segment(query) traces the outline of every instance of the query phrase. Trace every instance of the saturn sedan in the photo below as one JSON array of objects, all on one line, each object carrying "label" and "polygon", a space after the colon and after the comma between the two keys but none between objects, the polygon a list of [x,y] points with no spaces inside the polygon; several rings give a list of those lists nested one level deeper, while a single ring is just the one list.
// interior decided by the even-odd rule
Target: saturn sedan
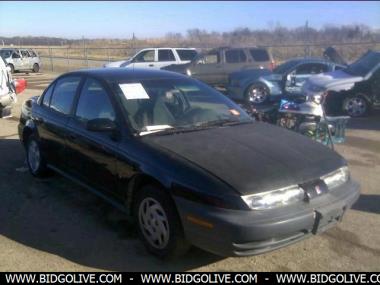
[{"label": "saturn sedan", "polygon": [[324,146],[287,130],[252,120],[241,108],[217,91],[194,79],[175,73],[160,71],[110,68],[78,71],[64,74],[51,83],[42,95],[26,103],[31,111],[29,116],[22,116],[19,126],[20,139],[25,147],[28,167],[32,175],[41,177],[53,170],[78,183],[134,217],[140,237],[149,251],[160,257],[173,257],[184,253],[193,245],[222,256],[245,256],[263,253],[293,243],[311,235],[321,233],[338,222],[359,196],[359,185],[351,179],[346,162],[340,155]]}]

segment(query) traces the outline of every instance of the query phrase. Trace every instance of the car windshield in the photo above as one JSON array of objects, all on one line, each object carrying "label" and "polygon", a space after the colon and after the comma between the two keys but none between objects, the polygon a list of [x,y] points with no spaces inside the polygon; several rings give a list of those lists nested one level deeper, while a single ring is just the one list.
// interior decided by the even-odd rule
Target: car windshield
[{"label": "car windshield", "polygon": [[11,56],[11,51],[9,50],[0,50],[0,55],[4,60],[9,57]]},{"label": "car windshield", "polygon": [[378,52],[368,52],[363,56],[353,63],[348,66],[344,71],[352,75],[360,76],[364,77],[376,66],[380,63],[380,53]]},{"label": "car windshield", "polygon": [[240,107],[215,90],[200,82],[190,79],[150,79],[136,82],[113,82],[112,85],[116,89],[123,106],[127,113],[129,122],[132,128],[138,133],[142,135],[164,131],[174,132],[237,124],[252,122],[252,120]]},{"label": "car windshield", "polygon": [[299,62],[300,61],[294,60],[289,60],[291,61],[287,61],[276,67],[273,71],[274,73],[279,74],[284,74],[288,72],[296,66]]}]

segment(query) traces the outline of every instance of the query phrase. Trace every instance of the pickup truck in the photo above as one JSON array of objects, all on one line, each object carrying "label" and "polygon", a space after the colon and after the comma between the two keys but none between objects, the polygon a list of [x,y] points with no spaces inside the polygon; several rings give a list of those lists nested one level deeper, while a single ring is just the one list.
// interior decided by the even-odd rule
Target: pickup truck
[{"label": "pickup truck", "polygon": [[138,68],[147,68],[160,69],[164,67],[169,65],[184,64],[189,63],[193,58],[197,56],[197,51],[193,48],[148,48],[142,50],[127,60],[112,62],[104,65],[104,67],[115,67]]},{"label": "pickup truck", "polygon": [[250,69],[268,69],[272,70],[274,67],[274,62],[270,53],[264,48],[255,47],[245,48],[236,48],[220,47],[201,54],[194,58],[190,63],[179,65],[170,65],[161,69],[182,73],[200,80],[210,85],[223,87],[227,86],[229,74],[236,71]]}]

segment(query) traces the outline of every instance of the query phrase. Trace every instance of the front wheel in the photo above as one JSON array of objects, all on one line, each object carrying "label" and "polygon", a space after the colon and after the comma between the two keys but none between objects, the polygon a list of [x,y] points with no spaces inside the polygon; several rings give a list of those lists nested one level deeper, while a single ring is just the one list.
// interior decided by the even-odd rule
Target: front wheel
[{"label": "front wheel", "polygon": [[185,239],[180,219],[176,211],[174,203],[164,190],[152,185],[148,185],[139,190],[134,206],[133,215],[138,228],[139,235],[148,251],[161,258],[172,258],[184,254],[189,248],[189,244]]},{"label": "front wheel", "polygon": [[36,62],[33,66],[32,72],[33,71],[35,73],[39,72],[40,67],[39,66]]},{"label": "front wheel", "polygon": [[346,98],[343,102],[343,111],[348,115],[352,117],[360,117],[364,116],[368,113],[369,109],[369,104],[367,100],[362,96],[358,95],[356,95]]},{"label": "front wheel", "polygon": [[267,101],[269,97],[269,90],[267,86],[261,83],[256,83],[254,84],[253,84],[247,88],[245,96],[249,104],[250,103],[257,104],[261,104]]},{"label": "front wheel", "polygon": [[8,64],[8,65],[10,68],[10,72],[13,74],[15,72],[15,68],[14,68],[13,64]]},{"label": "front wheel", "polygon": [[47,173],[47,169],[46,164],[42,156],[40,147],[39,143],[36,138],[32,135],[28,140],[26,146],[26,158],[28,167],[30,172],[33,176],[40,177],[45,177]]}]

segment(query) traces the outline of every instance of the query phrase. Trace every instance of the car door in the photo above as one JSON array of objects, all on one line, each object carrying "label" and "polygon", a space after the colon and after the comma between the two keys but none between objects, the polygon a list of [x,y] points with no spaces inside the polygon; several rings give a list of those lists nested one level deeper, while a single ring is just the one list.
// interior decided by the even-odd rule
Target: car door
[{"label": "car door", "polygon": [[29,70],[27,69],[32,69],[31,61],[30,56],[27,50],[21,50],[22,59],[23,65],[23,69]]},{"label": "car door", "polygon": [[303,64],[299,64],[296,68],[286,75],[286,79],[285,88],[286,92],[291,93],[300,93],[303,85],[307,78],[311,77],[310,76],[329,71],[329,67],[328,64],[324,63],[301,63]]},{"label": "car door", "polygon": [[199,58],[189,69],[191,73],[191,76],[212,85],[217,84],[223,81],[225,77],[224,72],[223,66],[222,59],[218,51],[212,51]]},{"label": "car door", "polygon": [[12,54],[12,59],[11,64],[13,64],[15,70],[20,70],[24,69],[24,66],[22,58],[20,52],[18,50],[14,50]]},{"label": "car door", "polygon": [[147,49],[149,50],[144,50],[137,54],[133,59],[133,64],[132,62],[133,68],[158,68],[156,67],[157,63],[157,58],[156,49]]},{"label": "car door", "polygon": [[115,189],[117,179],[116,166],[116,154],[119,143],[119,141],[113,132],[97,132],[88,130],[86,127],[88,121],[94,119],[109,119],[116,122],[116,114],[114,105],[105,86],[96,79],[88,77],[84,83],[77,101],[76,108],[74,115],[70,120],[68,124],[68,132],[66,138],[67,151],[66,154],[69,158],[67,166],[71,174],[85,182],[89,185],[105,192],[109,192]]},{"label": "car door", "polygon": [[159,69],[161,68],[169,65],[178,63],[172,50],[170,49],[158,49],[158,60],[154,67]]},{"label": "car door", "polygon": [[46,161],[50,164],[64,171],[66,166],[65,162],[66,158],[65,151],[66,126],[71,115],[74,99],[81,81],[81,77],[76,75],[70,75],[59,79],[48,87],[48,88],[44,93],[42,98],[41,107],[34,114],[34,122],[36,123],[43,153],[46,154]]},{"label": "car door", "polygon": [[234,72],[248,67],[248,59],[243,49],[228,49],[230,50],[225,50],[225,57],[224,72],[223,81],[226,82],[228,81],[228,75]]}]

